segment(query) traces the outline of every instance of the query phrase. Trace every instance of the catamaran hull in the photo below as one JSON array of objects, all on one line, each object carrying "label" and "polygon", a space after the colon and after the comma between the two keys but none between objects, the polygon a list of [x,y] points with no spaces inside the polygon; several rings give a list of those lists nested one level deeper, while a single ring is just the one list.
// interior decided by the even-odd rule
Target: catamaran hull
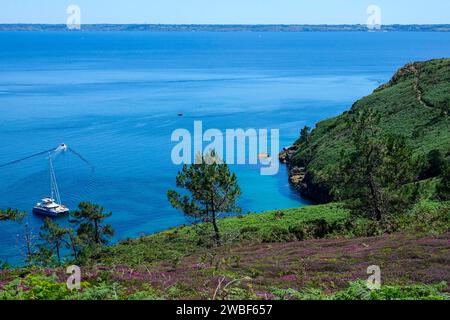
[{"label": "catamaran hull", "polygon": [[32,210],[34,214],[42,215],[52,217],[56,217],[69,213],[69,210],[62,211],[58,212],[51,212],[43,209],[37,208],[33,208],[33,210]]}]

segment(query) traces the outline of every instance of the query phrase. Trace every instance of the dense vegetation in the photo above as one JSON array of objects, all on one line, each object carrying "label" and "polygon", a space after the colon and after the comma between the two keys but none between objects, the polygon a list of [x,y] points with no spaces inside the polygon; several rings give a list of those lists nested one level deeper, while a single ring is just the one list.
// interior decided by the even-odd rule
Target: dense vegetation
[{"label": "dense vegetation", "polygon": [[[223,162],[185,166],[176,179],[178,191],[168,191],[168,197],[171,204],[193,219],[193,223],[141,238],[126,240],[112,246],[107,246],[114,229],[104,221],[111,215],[98,205],[81,203],[78,211],[71,213],[71,227],[65,229],[48,219],[42,227],[36,247],[31,236],[26,238],[26,267],[13,269],[0,264],[0,299],[301,299],[359,300],[402,299],[450,299],[448,279],[450,272],[449,242],[450,238],[450,134],[449,113],[450,91],[450,59],[408,65],[397,72],[390,82],[356,103],[351,110],[338,117],[319,123],[313,131],[305,127],[288,158],[290,168],[301,166],[305,174],[302,183],[304,188],[331,203],[300,208],[242,215],[235,202],[240,193],[237,178]],[[76,264],[82,267],[81,290],[67,290],[65,265]],[[364,280],[368,278],[367,267],[377,265],[382,271],[382,287],[370,290]],[[14,210],[0,211],[0,220],[20,220],[23,214]],[[218,219],[220,214],[237,216]]]},{"label": "dense vegetation", "polygon": [[[23,234],[18,238],[25,264],[32,267],[37,266],[49,267],[50,266],[58,266],[70,262],[82,263],[86,261],[108,243],[114,232],[111,226],[102,222],[113,213],[104,213],[104,209],[100,206],[85,202],[79,203],[79,210],[71,212],[69,220],[71,225],[67,227],[63,227],[49,218],[46,218],[37,236],[33,232],[30,228],[27,223],[23,224]],[[5,211],[0,211],[0,221],[14,221],[21,223],[26,213],[9,209]],[[0,267],[6,268],[8,263],[0,261]]]},{"label": "dense vegetation", "polygon": [[[7,299],[178,299],[182,298],[223,299],[249,298],[254,299],[448,299],[449,287],[443,281],[450,271],[448,244],[450,237],[450,202],[425,201],[417,205],[407,213],[388,222],[378,222],[365,218],[354,220],[347,209],[338,204],[333,204],[286,210],[278,210],[223,219],[218,222],[224,239],[220,247],[216,244],[214,230],[210,224],[201,224],[170,229],[164,232],[137,239],[132,239],[102,249],[82,264],[82,291],[67,291],[65,268],[31,267],[0,271],[0,298]],[[369,291],[361,280],[367,279],[366,268],[373,263],[381,265],[383,272],[383,285],[380,291]]]},{"label": "dense vegetation", "polygon": [[369,125],[377,132],[372,139],[379,139],[379,145],[384,137],[400,137],[405,145],[411,149],[411,160],[415,162],[406,173],[411,177],[410,182],[419,182],[421,188],[419,193],[425,197],[433,195],[437,184],[441,181],[450,156],[450,59],[442,59],[425,62],[420,62],[408,65],[398,71],[389,83],[383,85],[372,94],[356,102],[349,111],[337,117],[320,122],[311,133],[304,132],[295,144],[296,150],[289,160],[291,167],[303,167],[306,175],[300,189],[303,194],[321,202],[327,202],[337,198],[335,194],[331,191],[339,188],[339,182],[334,178],[342,172],[339,164],[342,159],[342,154],[351,154],[355,149],[355,120],[363,113],[371,112],[380,118]]},{"label": "dense vegetation", "polygon": [[[139,291],[131,292],[125,287],[116,282],[112,283],[102,282],[84,282],[82,291],[73,291],[67,290],[65,283],[61,283],[55,275],[35,274],[28,275],[23,278],[18,278],[6,284],[0,294],[0,300],[123,300],[157,300],[175,298],[184,290],[173,286],[166,293],[148,286]],[[294,289],[273,289],[268,293],[253,293],[234,287],[215,293],[210,298],[243,299],[258,299],[289,300],[414,300],[448,300],[450,295],[442,291],[446,286],[445,282],[434,285],[388,285],[376,290],[369,290],[364,281],[355,281],[350,283],[348,288],[336,292],[332,294],[328,294],[317,288],[309,288],[300,292]]]}]

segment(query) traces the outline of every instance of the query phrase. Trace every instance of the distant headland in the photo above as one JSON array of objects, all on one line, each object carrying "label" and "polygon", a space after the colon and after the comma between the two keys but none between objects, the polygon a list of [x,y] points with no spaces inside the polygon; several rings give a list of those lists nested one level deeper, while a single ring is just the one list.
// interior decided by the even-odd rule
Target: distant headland
[{"label": "distant headland", "polygon": [[[351,32],[366,32],[370,31],[385,32],[450,32],[450,24],[414,25],[382,25],[379,29],[373,30],[369,30],[367,26],[362,24],[352,25],[294,25],[290,24],[286,25],[251,25],[229,24],[218,25],[200,24],[82,24],[81,31],[135,31],[158,32],[255,32],[340,32],[344,31]],[[69,30],[65,24],[0,24],[0,31],[79,31],[81,30]]]}]

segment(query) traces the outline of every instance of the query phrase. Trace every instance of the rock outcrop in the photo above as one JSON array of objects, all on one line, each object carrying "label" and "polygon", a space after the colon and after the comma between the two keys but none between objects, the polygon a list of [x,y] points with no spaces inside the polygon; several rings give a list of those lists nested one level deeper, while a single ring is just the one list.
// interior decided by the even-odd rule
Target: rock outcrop
[{"label": "rock outcrop", "polygon": [[287,165],[288,167],[289,182],[300,194],[304,198],[313,202],[318,203],[329,203],[332,199],[329,194],[328,189],[323,186],[314,183],[313,178],[307,171],[305,167],[298,166],[294,164],[291,160],[297,149],[296,145],[283,149],[279,156],[280,162]]}]

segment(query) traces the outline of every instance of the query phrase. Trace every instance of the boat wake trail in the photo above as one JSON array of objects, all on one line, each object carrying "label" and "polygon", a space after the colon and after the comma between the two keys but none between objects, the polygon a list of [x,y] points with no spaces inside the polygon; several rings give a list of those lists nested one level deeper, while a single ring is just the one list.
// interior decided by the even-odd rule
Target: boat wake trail
[{"label": "boat wake trail", "polygon": [[90,167],[92,171],[95,171],[95,167],[87,160],[81,155],[77,152],[71,148],[68,148],[68,150],[77,156]]},{"label": "boat wake trail", "polygon": [[29,159],[46,154],[48,154],[52,152],[56,151],[56,149],[48,149],[50,150],[43,151],[26,157],[16,160],[3,164],[0,165],[0,169],[1,168],[11,165],[16,164]]},{"label": "boat wake trail", "polygon": [[23,158],[12,161],[2,164],[0,164],[0,168],[6,167],[12,165],[17,164],[29,159],[47,154],[50,157],[54,158],[63,152],[67,151],[67,150],[71,152],[75,155],[82,161],[88,165],[94,172],[95,168],[87,159],[86,159],[79,153],[77,152],[73,149],[64,144],[60,144],[57,148],[54,148],[37,153],[28,156]]},{"label": "boat wake trail", "polygon": [[[67,153],[75,154],[75,162],[69,159],[60,163],[58,167],[58,174],[64,178],[60,181],[64,191],[63,194],[66,202],[72,206],[76,206],[80,201],[88,199],[95,191],[96,182],[95,173],[95,167],[84,157],[78,152],[64,144],[60,144],[58,147],[35,153],[19,159],[2,164],[0,164],[0,169],[21,163],[32,158],[41,157],[45,156],[49,163],[51,182],[50,197],[45,198],[33,208],[34,212],[39,209],[39,214],[57,216],[59,211],[54,208],[62,208],[61,212],[67,209],[64,205],[63,207],[59,193],[59,188],[56,179],[55,171],[53,167],[53,161]],[[20,184],[22,189],[29,189],[32,195],[36,190],[35,181],[47,181],[40,172],[39,175],[41,178],[33,178],[31,184],[29,177]],[[42,188],[38,187],[39,192],[43,192]],[[69,190],[76,190],[76,193],[73,193]],[[33,184],[33,191],[30,189]],[[88,169],[89,173],[85,171]]]}]

